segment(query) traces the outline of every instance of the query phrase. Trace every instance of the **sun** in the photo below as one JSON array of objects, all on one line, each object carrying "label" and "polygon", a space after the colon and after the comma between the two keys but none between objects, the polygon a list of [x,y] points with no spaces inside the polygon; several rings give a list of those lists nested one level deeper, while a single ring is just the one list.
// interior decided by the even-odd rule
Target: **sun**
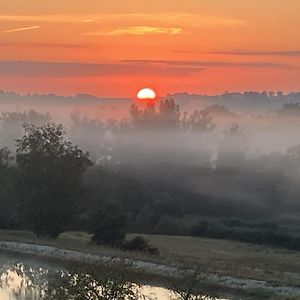
[{"label": "sun", "polygon": [[144,88],[140,90],[137,94],[137,99],[142,100],[155,100],[157,96],[155,91],[153,89],[149,88]]}]

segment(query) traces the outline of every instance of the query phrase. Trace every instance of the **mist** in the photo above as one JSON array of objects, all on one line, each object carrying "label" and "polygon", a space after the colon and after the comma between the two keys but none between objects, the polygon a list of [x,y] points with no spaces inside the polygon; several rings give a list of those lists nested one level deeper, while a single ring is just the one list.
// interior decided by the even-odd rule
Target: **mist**
[{"label": "mist", "polygon": [[154,103],[140,103],[125,99],[101,99],[87,95],[78,95],[71,97],[61,97],[53,95],[19,95],[2,92],[1,97],[1,147],[8,147],[13,153],[15,149],[15,140],[23,135],[23,124],[43,125],[49,122],[62,123],[70,141],[89,153],[94,166],[88,170],[85,176],[85,182],[91,193],[89,211],[100,202],[117,202],[128,212],[134,211],[133,224],[148,210],[153,210],[160,200],[178,208],[178,216],[193,215],[208,217],[223,217],[268,220],[282,219],[288,216],[298,219],[300,211],[299,199],[300,145],[298,129],[300,122],[300,110],[297,103],[288,101],[300,99],[299,94],[265,93],[226,94],[219,96],[171,95]]}]

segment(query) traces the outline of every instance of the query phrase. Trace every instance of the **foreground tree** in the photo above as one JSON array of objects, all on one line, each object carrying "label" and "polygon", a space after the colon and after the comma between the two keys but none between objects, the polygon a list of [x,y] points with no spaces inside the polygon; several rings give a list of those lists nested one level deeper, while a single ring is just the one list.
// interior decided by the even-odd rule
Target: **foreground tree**
[{"label": "foreground tree", "polygon": [[212,300],[217,299],[211,294],[216,294],[217,285],[210,284],[206,281],[200,276],[201,272],[198,268],[195,270],[183,270],[178,272],[177,276],[172,279],[171,282],[170,291],[169,289],[171,295],[175,295],[175,299],[182,300],[204,300],[208,299]]},{"label": "foreground tree", "polygon": [[132,271],[131,266],[121,261],[119,263],[112,261],[106,263],[106,265],[102,267],[89,265],[72,267],[72,270],[59,273],[54,277],[55,280],[49,284],[45,297],[46,300],[127,300],[132,300],[147,299],[142,293],[140,289],[140,284],[134,283],[135,279],[131,271]]},{"label": "foreground tree", "polygon": [[11,162],[13,159],[10,152],[7,148],[0,148],[0,228],[11,229],[16,228],[17,224],[16,208],[17,204],[16,200],[15,183],[15,179],[16,171],[14,166],[12,166]]},{"label": "foreground tree", "polygon": [[66,229],[66,227],[77,213],[78,201],[85,195],[85,191],[83,187],[83,175],[86,170],[91,164],[87,153],[82,152],[79,148],[70,142],[65,140],[65,133],[62,126],[51,123],[42,126],[24,125],[25,131],[24,136],[16,141],[17,147],[17,151],[16,160],[20,174],[19,183],[19,187],[21,202],[21,213],[25,222],[37,235],[55,238]]}]

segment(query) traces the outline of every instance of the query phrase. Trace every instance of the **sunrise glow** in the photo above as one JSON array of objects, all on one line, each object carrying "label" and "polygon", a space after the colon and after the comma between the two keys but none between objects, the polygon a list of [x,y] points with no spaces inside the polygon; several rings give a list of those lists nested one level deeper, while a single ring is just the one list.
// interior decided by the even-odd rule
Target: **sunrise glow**
[{"label": "sunrise glow", "polygon": [[114,1],[90,0],[89,5],[83,0],[74,1],[66,0],[61,4],[53,4],[53,0],[33,1],[4,0],[1,4],[0,23],[0,69],[1,89],[19,92],[55,93],[67,95],[83,92],[108,97],[131,97],[140,87],[149,84],[159,87],[160,95],[181,91],[214,94],[227,91],[262,90],[275,90],[290,91],[299,89],[300,65],[300,41],[297,29],[300,25],[298,14],[300,10],[300,0],[277,1],[271,0],[258,1],[256,6],[252,0],[201,1],[197,0],[185,1],[155,0],[151,1],[125,0],[115,5]]}]

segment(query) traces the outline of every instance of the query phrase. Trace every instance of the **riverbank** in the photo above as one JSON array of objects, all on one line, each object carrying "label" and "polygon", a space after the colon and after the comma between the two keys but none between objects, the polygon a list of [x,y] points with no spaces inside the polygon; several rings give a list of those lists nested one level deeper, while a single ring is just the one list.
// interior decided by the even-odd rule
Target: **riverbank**
[{"label": "riverbank", "polygon": [[[0,250],[11,251],[24,254],[37,255],[41,257],[74,261],[85,263],[93,263],[102,264],[112,260],[118,261],[120,259],[124,259],[133,266],[134,269],[148,274],[152,276],[158,276],[173,277],[182,265],[179,260],[172,259],[169,263],[164,258],[166,250],[161,247],[162,256],[158,257],[148,257],[142,254],[130,253],[125,253],[118,250],[87,244],[83,247],[84,236],[88,240],[86,236],[81,233],[67,233],[67,236],[61,237],[58,241],[40,240],[36,239],[27,232],[14,232],[0,231]],[[228,275],[217,272],[211,272],[210,268],[202,269],[201,276],[203,280],[211,284],[215,284],[221,287],[258,295],[269,294],[274,294],[274,297],[268,298],[273,300],[276,294],[277,299],[291,299],[291,297],[300,298],[300,288],[297,284],[293,285],[285,284],[285,280],[281,283],[273,280],[270,274],[270,280],[259,280],[255,278],[251,279]],[[15,240],[22,235],[21,242]],[[185,248],[188,249],[190,245],[185,242]],[[152,242],[155,237],[147,236]],[[202,240],[202,244],[208,243],[208,241]],[[179,237],[169,237],[174,239]],[[190,266],[188,262],[185,266]],[[169,240],[164,242],[168,244]],[[32,236],[32,241],[29,240]],[[223,246],[225,251],[225,244]],[[259,299],[258,297],[252,299]],[[212,251],[217,249],[211,249]]]}]

